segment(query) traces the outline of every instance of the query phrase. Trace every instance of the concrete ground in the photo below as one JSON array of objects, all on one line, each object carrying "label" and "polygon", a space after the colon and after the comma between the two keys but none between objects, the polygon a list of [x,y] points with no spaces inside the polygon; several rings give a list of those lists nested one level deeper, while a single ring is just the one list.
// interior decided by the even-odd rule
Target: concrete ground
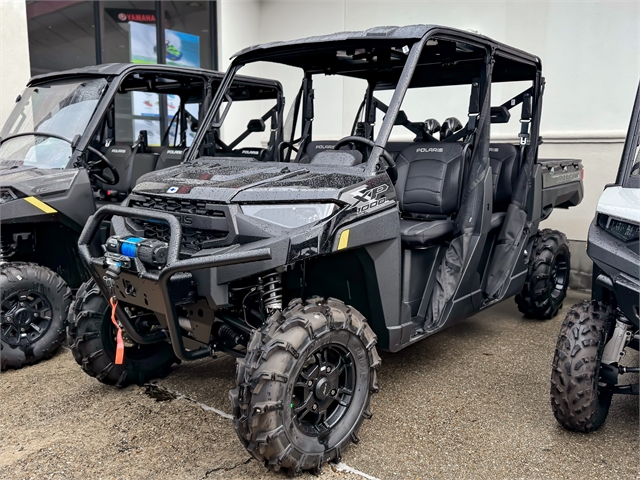
[{"label": "concrete ground", "polygon": [[[555,422],[549,403],[550,366],[559,327],[567,308],[550,322],[523,320],[511,299],[399,353],[382,355],[381,390],[372,400],[373,419],[364,423],[359,444],[347,448],[341,466],[326,466],[319,478],[362,479],[461,479],[465,478],[528,479],[638,478],[638,397],[615,396],[606,424],[597,432],[587,435],[568,433]],[[284,476],[268,472],[249,456],[238,441],[229,419],[228,390],[233,387],[235,359],[223,357],[178,365],[167,378],[157,382],[163,389],[135,386],[120,390],[104,386],[82,372],[68,350],[63,350],[51,360],[20,370],[3,373],[0,378],[0,479],[205,479],[276,479]],[[570,292],[565,308],[587,296],[581,293]],[[627,357],[627,364],[637,364],[637,357]]]}]

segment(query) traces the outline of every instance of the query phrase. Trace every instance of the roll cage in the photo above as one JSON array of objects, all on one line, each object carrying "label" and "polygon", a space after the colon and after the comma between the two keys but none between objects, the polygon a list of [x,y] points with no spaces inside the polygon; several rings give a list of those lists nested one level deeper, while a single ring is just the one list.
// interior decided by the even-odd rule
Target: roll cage
[{"label": "roll cage", "polygon": [[[419,123],[411,122],[400,108],[408,88],[470,84],[472,87],[467,125],[450,142],[475,132],[480,114],[480,106],[492,83],[522,81],[532,81],[532,87],[500,106],[491,108],[491,124],[509,121],[509,109],[523,103],[521,139],[528,145],[530,136],[537,138],[538,128],[532,113],[540,107],[543,81],[541,74],[541,62],[538,57],[479,35],[455,29],[432,25],[416,25],[403,27],[379,27],[359,32],[347,32],[290,41],[270,43],[247,48],[235,55],[209,111],[203,121],[207,125],[220,126],[219,110],[231,81],[245,64],[261,61],[271,62],[301,68],[304,74],[299,92],[295,99],[294,131],[300,116],[300,138],[291,141],[301,152],[312,137],[314,110],[313,75],[338,75],[366,80],[368,87],[358,113],[362,121],[355,120],[351,133],[375,141],[364,166],[367,175],[374,175],[387,166],[381,157],[394,125],[401,125],[416,134],[422,135],[423,129]],[[394,90],[391,100],[387,106],[375,98],[375,91]],[[284,155],[284,148],[277,148],[276,161],[291,161],[291,149]],[[375,135],[376,108],[386,114],[377,133]],[[195,144],[202,144],[205,133],[204,129],[196,135]],[[195,149],[189,153],[188,160],[194,160],[198,154]],[[487,65],[491,65],[491,76],[487,76]],[[429,134],[423,136],[424,141],[429,141]],[[537,142],[533,142],[533,149],[537,150]]]},{"label": "roll cage", "polygon": [[[107,86],[102,93],[100,101],[89,123],[80,138],[73,139],[73,151],[67,167],[81,163],[104,124],[112,113],[114,99],[118,93],[144,90],[157,93],[178,95],[181,100],[181,110],[174,118],[177,127],[185,128],[189,114],[184,107],[190,100],[199,99],[202,103],[201,118],[208,110],[214,95],[224,78],[224,73],[202,69],[155,65],[125,64],[107,64],[36,76],[28,82],[27,87],[34,87],[68,79],[90,79],[103,78],[107,80]],[[262,117],[262,121],[271,118],[274,123],[282,105],[282,85],[276,81],[246,76],[236,76],[226,96],[235,100],[275,100],[276,106],[271,109]],[[235,146],[254,131],[258,131],[255,124],[229,145]],[[223,150],[229,146],[206,137],[209,147],[216,145]],[[163,133],[163,145],[171,136],[172,123]],[[208,135],[218,136],[215,129],[205,129]]]}]

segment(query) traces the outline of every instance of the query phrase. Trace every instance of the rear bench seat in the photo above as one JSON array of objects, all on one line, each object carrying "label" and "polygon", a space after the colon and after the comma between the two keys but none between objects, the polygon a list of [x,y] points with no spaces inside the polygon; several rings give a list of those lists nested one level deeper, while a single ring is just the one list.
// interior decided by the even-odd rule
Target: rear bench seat
[{"label": "rear bench seat", "polygon": [[118,172],[119,176],[119,182],[115,185],[108,185],[98,181],[96,186],[106,193],[108,198],[120,199],[128,194],[141,176],[152,171],[166,168],[178,165],[182,161],[182,157],[185,147],[149,147],[147,152],[141,153],[137,153],[131,158],[132,146],[113,145],[108,148],[105,155],[113,165]]}]

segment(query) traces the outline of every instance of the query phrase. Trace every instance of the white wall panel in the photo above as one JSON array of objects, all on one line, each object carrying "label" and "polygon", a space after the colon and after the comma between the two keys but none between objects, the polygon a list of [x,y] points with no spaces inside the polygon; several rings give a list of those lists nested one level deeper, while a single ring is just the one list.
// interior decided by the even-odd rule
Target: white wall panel
[{"label": "white wall panel", "polygon": [[14,106],[17,95],[23,91],[30,76],[30,70],[26,12],[26,3],[22,0],[0,0],[0,58],[0,88],[2,92],[0,96],[0,126],[2,126]]}]

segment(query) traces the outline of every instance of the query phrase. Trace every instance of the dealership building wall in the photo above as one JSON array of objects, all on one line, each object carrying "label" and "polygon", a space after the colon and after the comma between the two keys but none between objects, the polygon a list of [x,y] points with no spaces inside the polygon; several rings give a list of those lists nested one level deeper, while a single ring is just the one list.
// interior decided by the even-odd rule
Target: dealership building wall
[{"label": "dealership building wall", "polygon": [[0,125],[2,125],[13,107],[17,95],[21,92],[30,76],[30,68],[27,29],[26,8],[25,1],[15,0],[0,0]]},{"label": "dealership building wall", "polygon": [[[542,226],[563,230],[574,243],[574,267],[587,272],[590,263],[584,258],[584,243],[599,195],[605,184],[614,181],[640,72],[640,3],[607,1],[579,2],[568,1],[504,2],[362,1],[358,0],[318,1],[220,0],[217,5],[204,2],[162,2],[163,8],[175,8],[183,29],[193,28],[195,20],[202,21],[203,14],[189,14],[186,7],[217,9],[217,56],[212,51],[211,58],[219,58],[219,69],[226,69],[232,54],[244,47],[254,44],[347,30],[358,30],[379,25],[400,25],[420,23],[441,24],[474,31],[538,55],[542,59],[543,71],[547,81],[543,112],[541,158],[581,158],[585,167],[585,198],[579,207],[568,210],[556,210]],[[29,37],[24,0],[0,0],[0,79],[2,90],[0,122],[4,121],[13,101],[30,75],[29,53]],[[363,93],[346,80],[332,78],[315,81],[318,97],[323,94],[323,86],[331,85],[330,92],[318,105],[314,133],[317,138],[338,139],[348,131]],[[247,67],[242,73],[278,77],[284,85],[286,98],[293,99],[299,84],[299,73],[269,65]],[[425,118],[434,117],[442,121],[461,98],[466,102],[469,94],[456,95],[452,92],[429,98],[425,105]],[[511,130],[496,128],[495,139],[516,141],[517,126],[511,121]],[[106,7],[128,4],[133,8],[153,8],[154,2],[98,2]],[[491,95],[501,101],[516,91],[497,85]],[[78,10],[80,2],[58,2],[58,8],[65,3]],[[112,55],[115,59],[120,45],[114,42]],[[237,128],[245,129],[246,116]],[[197,32],[204,36],[208,30],[203,27]],[[107,50],[105,61],[111,61]],[[90,20],[85,30],[92,28]]]}]

